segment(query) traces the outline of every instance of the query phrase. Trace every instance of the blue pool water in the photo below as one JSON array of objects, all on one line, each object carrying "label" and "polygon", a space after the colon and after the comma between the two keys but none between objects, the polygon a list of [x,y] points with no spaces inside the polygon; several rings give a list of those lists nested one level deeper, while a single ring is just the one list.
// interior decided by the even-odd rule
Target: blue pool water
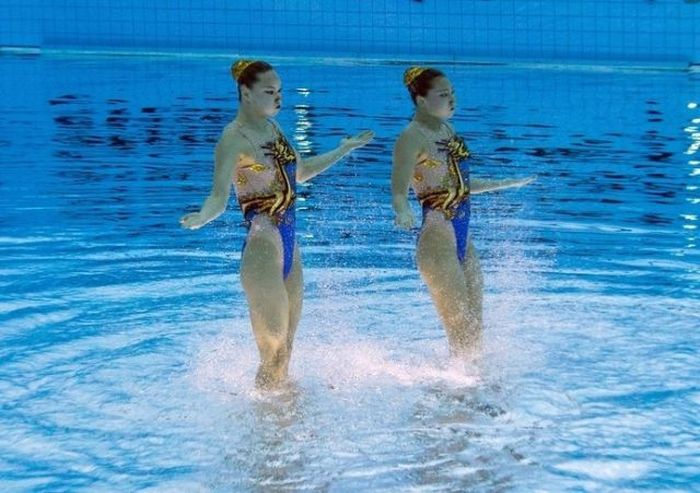
[{"label": "blue pool water", "polygon": [[210,188],[213,146],[221,129],[235,114],[235,91],[228,77],[228,59],[1,57],[0,171],[0,491],[354,491],[690,491],[700,483],[700,332],[698,221],[700,214],[700,74],[599,68],[446,66],[460,98],[454,124],[475,153],[474,176],[539,176],[529,188],[474,197],[474,234],[485,272],[485,351],[480,367],[451,364],[438,319],[413,263],[415,236],[393,229],[390,202],[390,155],[393,141],[412,113],[401,83],[402,65],[277,62],[286,95],[279,122],[303,154],[327,151],[344,135],[370,127],[378,135],[372,143],[300,189],[298,221],[305,268],[306,301],[292,363],[293,391],[263,396],[252,389],[257,357],[238,276],[243,227],[234,201],[221,219],[196,232],[178,229],[178,217],[199,204]]}]

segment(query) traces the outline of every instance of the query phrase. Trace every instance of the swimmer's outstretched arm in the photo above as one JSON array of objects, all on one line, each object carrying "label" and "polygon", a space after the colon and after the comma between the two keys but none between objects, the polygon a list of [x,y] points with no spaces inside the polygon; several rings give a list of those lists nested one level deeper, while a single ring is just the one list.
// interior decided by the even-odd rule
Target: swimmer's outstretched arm
[{"label": "swimmer's outstretched arm", "polygon": [[412,177],[414,173],[417,158],[421,148],[419,142],[409,132],[404,132],[396,142],[393,153],[392,180],[392,204],[395,214],[395,224],[401,228],[410,229],[415,225],[415,219],[408,200],[408,193]]},{"label": "swimmer's outstretched arm", "polygon": [[313,157],[301,160],[297,166],[296,178],[298,182],[304,182],[321,173],[345,156],[353,150],[366,144],[374,137],[374,132],[366,130],[353,137],[348,137],[341,140],[340,146],[332,151]]},{"label": "swimmer's outstretched arm", "polygon": [[223,136],[217,144],[215,151],[215,166],[212,189],[209,195],[202,205],[199,211],[187,214],[180,219],[180,223],[183,228],[194,229],[198,229],[215,219],[225,211],[228,202],[235,164],[235,156],[239,155],[241,150],[239,145],[231,139],[226,140]]},{"label": "swimmer's outstretched arm", "polygon": [[489,180],[485,180],[474,178],[470,178],[470,194],[476,194],[500,190],[510,188],[518,188],[526,185],[536,180],[535,176],[519,179]]}]

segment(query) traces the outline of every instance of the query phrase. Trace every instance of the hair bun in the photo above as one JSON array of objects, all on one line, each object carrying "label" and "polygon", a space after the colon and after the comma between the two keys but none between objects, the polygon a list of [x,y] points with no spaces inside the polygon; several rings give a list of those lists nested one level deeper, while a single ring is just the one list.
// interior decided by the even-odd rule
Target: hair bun
[{"label": "hair bun", "polygon": [[409,68],[404,72],[403,79],[404,85],[409,86],[414,82],[417,77],[421,75],[426,69],[423,67],[417,66],[413,66]]},{"label": "hair bun", "polygon": [[255,62],[254,60],[240,59],[234,63],[231,67],[231,73],[234,80],[238,81],[246,69]]}]

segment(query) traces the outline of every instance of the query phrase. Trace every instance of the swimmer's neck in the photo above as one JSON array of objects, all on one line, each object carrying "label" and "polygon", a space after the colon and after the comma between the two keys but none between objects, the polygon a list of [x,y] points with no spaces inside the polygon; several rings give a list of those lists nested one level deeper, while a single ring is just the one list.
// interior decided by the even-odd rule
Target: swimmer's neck
[{"label": "swimmer's neck", "polygon": [[269,125],[268,119],[266,116],[255,111],[247,105],[241,105],[236,116],[235,121],[242,125],[260,133],[264,133]]},{"label": "swimmer's neck", "polygon": [[444,122],[443,118],[436,117],[430,114],[419,106],[416,110],[414,117],[415,121],[432,130],[437,132],[441,129]]}]

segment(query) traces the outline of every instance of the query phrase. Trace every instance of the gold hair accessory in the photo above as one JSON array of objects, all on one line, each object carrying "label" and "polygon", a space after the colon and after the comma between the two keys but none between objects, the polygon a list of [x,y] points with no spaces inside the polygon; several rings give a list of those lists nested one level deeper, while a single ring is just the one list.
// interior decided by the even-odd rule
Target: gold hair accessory
[{"label": "gold hair accessory", "polygon": [[231,68],[231,72],[235,80],[238,81],[243,72],[252,64],[256,62],[253,60],[237,60]]},{"label": "gold hair accessory", "polygon": [[406,86],[410,86],[418,76],[419,76],[427,69],[422,67],[415,66],[410,68],[405,71],[403,80]]}]

